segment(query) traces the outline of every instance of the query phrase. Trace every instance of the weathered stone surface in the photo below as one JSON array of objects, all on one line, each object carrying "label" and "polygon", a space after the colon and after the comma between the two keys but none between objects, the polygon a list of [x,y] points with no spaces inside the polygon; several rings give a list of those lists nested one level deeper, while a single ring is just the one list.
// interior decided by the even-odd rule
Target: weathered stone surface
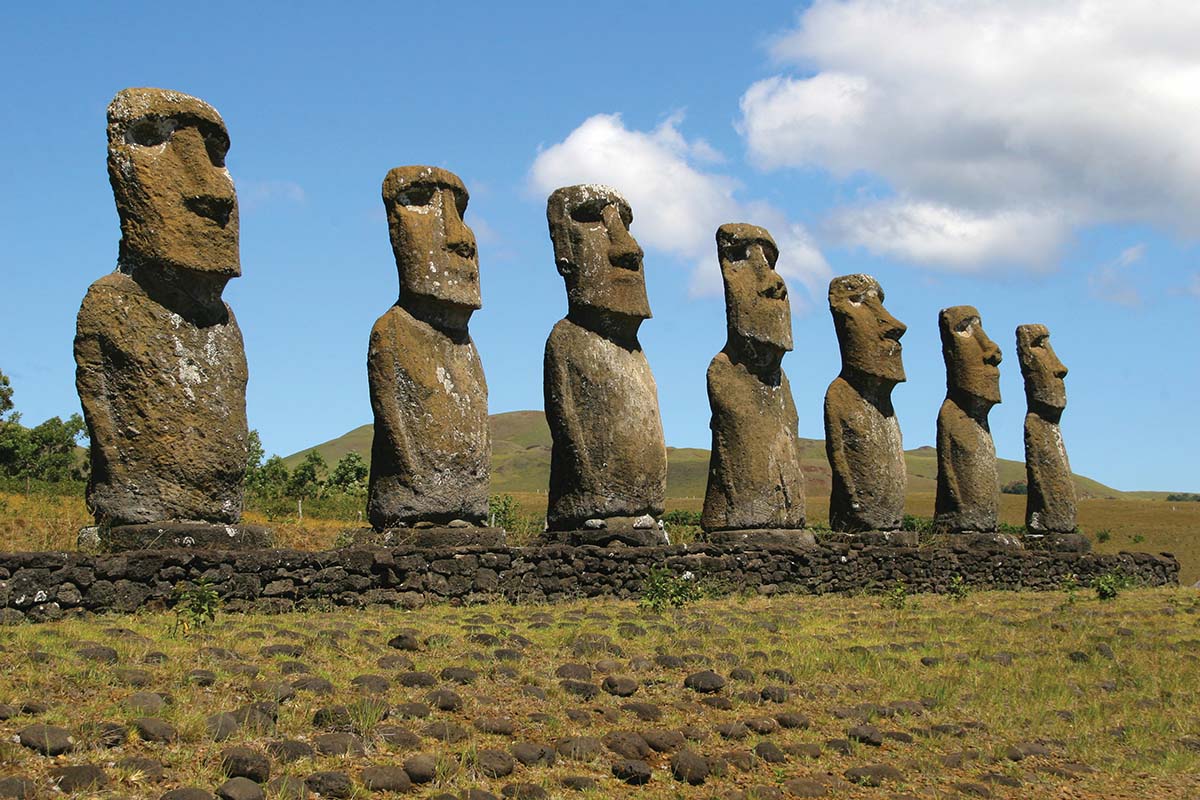
[{"label": "weathered stone surface", "polygon": [[127,89],[119,92],[108,109],[108,168],[122,230],[117,270],[93,283],[78,314],[75,343],[76,381],[91,441],[91,474],[86,496],[103,534],[105,526],[172,520],[236,523],[241,516],[247,439],[245,396],[247,373],[242,336],[231,310],[220,298],[226,282],[240,274],[237,207],[234,188],[223,159],[230,143],[223,121],[214,109],[194,97],[158,89]]},{"label": "weathered stone surface", "polygon": [[831,468],[830,526],[834,531],[850,532],[899,529],[903,516],[906,473],[901,433],[890,396],[895,385],[906,380],[902,361],[900,340],[907,328],[883,307],[884,293],[878,282],[870,275],[856,274],[835,278],[830,282],[828,298],[841,353],[842,370],[826,391],[824,409],[826,452]]},{"label": "weathered stone surface", "polygon": [[67,730],[60,727],[38,723],[27,727],[19,732],[18,740],[21,745],[29,749],[48,756],[55,756],[69,752],[74,748],[75,741]]},{"label": "weathered stone surface", "polygon": [[270,529],[260,526],[221,524],[198,522],[158,522],[152,523],[112,526],[103,530],[99,544],[104,550],[115,551],[172,548],[225,550],[239,550],[269,548],[274,541]]},{"label": "weathered stone surface", "polygon": [[798,434],[798,418],[787,377],[780,366],[784,354],[792,349],[790,306],[784,281],[774,269],[779,248],[765,229],[745,224],[726,224],[717,229],[716,242],[724,284],[727,321],[727,343],[711,362],[707,372],[707,388],[711,411],[712,446],[707,488],[700,525],[707,531],[804,528],[805,498]]},{"label": "weathered stone surface", "polygon": [[1020,325],[1016,330],[1018,357],[1024,382],[1028,408],[1024,424],[1024,437],[1027,485],[1026,528],[1033,533],[1073,533],[1077,526],[1076,496],[1069,463],[1060,428],[1061,417],[1066,405],[1065,377],[1068,371],[1056,355],[1049,341],[1049,331],[1043,324]]},{"label": "weathered stone surface", "polygon": [[479,356],[468,330],[469,317],[481,304],[475,237],[463,219],[469,196],[459,177],[437,167],[411,166],[392,169],[385,178],[382,191],[400,282],[399,301],[378,320],[371,331],[367,362],[371,402],[375,420],[368,497],[368,518],[377,531],[422,522],[449,523],[457,519],[480,526],[486,516],[491,444],[487,410],[487,387]]},{"label": "weathered stone surface", "polygon": [[544,363],[545,410],[553,441],[547,523],[551,531],[584,529],[588,520],[603,520],[609,528],[631,528],[642,516],[660,517],[664,507],[666,479],[666,453],[655,381],[636,334],[642,321],[651,317],[645,289],[641,249],[627,230],[633,218],[629,205],[616,191],[602,186],[584,185],[557,189],[548,200],[547,216],[558,272],[565,278],[569,314],[555,326],[546,343]]},{"label": "weathered stone surface", "polygon": [[939,324],[947,375],[947,396],[937,417],[937,449],[938,471],[934,526],[940,532],[993,532],[998,527],[999,484],[994,444],[988,423],[989,410],[1001,401],[999,386],[999,365],[1002,359],[1000,350],[983,330],[978,310],[970,306],[956,306],[941,310]]},{"label": "weathered stone surface", "polygon": [[780,528],[778,529],[738,529],[706,532],[705,537],[706,541],[717,544],[741,545],[763,547],[809,547],[817,545],[813,531],[803,529],[797,530]]},{"label": "weathered stone surface", "polygon": [[468,524],[454,527],[439,525],[412,527],[390,528],[378,531],[370,528],[357,530],[348,535],[355,546],[403,547],[437,547],[441,548],[483,546],[503,546],[507,535],[502,527],[482,527]]}]

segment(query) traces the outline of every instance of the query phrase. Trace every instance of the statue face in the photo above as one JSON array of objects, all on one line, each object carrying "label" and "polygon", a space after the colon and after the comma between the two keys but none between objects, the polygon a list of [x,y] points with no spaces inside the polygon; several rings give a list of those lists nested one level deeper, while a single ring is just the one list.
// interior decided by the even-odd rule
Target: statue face
[{"label": "statue face", "polygon": [[118,92],[108,109],[108,170],[122,226],[122,255],[134,259],[138,266],[167,269],[202,275],[220,283],[240,275],[238,210],[233,182],[224,164],[230,140],[221,116],[210,106],[197,98],[161,89],[133,88]]},{"label": "statue face", "polygon": [[481,307],[478,261],[474,234],[463,220],[469,195],[459,177],[443,169],[425,166],[407,166],[392,169],[384,179],[382,194],[388,217],[390,234],[399,274],[401,299],[411,295],[456,307],[469,312]]},{"label": "statue face", "polygon": [[643,252],[628,230],[632,222],[632,212],[627,202],[613,189],[596,185],[580,185],[557,189],[548,199],[547,216],[558,269],[565,279],[569,303],[646,320],[651,317],[645,286],[643,268]]},{"label": "statue face", "polygon": [[791,351],[793,346],[789,301],[786,285],[775,269],[778,256],[778,248],[769,233],[763,228],[746,224],[725,224],[716,233],[718,256],[724,284],[728,326],[732,335],[764,343],[784,351]]},{"label": "statue face", "polygon": [[1066,392],[1064,378],[1069,372],[1056,355],[1049,341],[1049,331],[1043,324],[1020,325],[1016,330],[1018,357],[1025,384],[1026,393],[1030,403],[1038,403],[1059,410],[1064,409],[1066,404]]},{"label": "statue face", "polygon": [[999,348],[986,334],[982,328],[978,311],[972,306],[956,306],[942,310],[938,316],[949,389],[960,391],[992,404],[1001,402],[999,387],[999,368],[1002,358]]},{"label": "statue face", "polygon": [[906,380],[902,359],[900,340],[907,328],[884,308],[884,291],[872,276],[859,274],[834,278],[829,287],[829,305],[834,321],[844,367],[865,374],[898,383]]}]

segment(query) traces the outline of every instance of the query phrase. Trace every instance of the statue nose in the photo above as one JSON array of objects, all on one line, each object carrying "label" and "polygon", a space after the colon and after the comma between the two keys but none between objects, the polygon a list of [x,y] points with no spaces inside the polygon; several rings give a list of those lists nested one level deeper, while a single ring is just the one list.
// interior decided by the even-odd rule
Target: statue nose
[{"label": "statue nose", "polygon": [[224,168],[216,166],[212,161],[205,141],[199,130],[193,127],[182,127],[173,134],[170,146],[182,166],[181,192],[185,207],[197,215],[213,220],[223,227],[228,223],[235,207],[235,197],[233,184]]},{"label": "statue nose", "polygon": [[643,257],[643,251],[627,230],[616,206],[610,205],[603,210],[603,217],[610,238],[609,259],[611,263],[619,267],[636,271],[640,269]]},{"label": "statue nose", "polygon": [[227,225],[232,213],[234,205],[232,196],[224,197],[209,195],[198,195],[184,198],[184,204],[189,210],[198,215],[212,220],[222,227]]},{"label": "statue nose", "polygon": [[880,320],[884,333],[884,338],[886,338],[898,341],[905,333],[907,329],[906,325],[895,318],[887,312],[885,310]]},{"label": "statue nose", "polygon": [[985,363],[995,366],[998,366],[1002,361],[1002,355],[998,346],[988,338],[984,346],[985,351],[985,355],[984,359]]},{"label": "statue nose", "polygon": [[446,249],[468,259],[474,258],[476,254],[476,246],[473,234],[463,221],[452,193],[448,191],[443,191],[440,198],[446,245]]}]

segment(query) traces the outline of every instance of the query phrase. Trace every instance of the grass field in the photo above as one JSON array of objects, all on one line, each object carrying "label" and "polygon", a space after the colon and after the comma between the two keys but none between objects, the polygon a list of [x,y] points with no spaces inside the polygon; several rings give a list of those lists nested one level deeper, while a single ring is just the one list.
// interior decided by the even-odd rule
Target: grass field
[{"label": "grass field", "polygon": [[[979,593],[962,598],[911,596],[901,605],[876,597],[724,597],[656,613],[630,602],[604,601],[548,606],[431,607],[413,613],[379,608],[265,616],[217,614],[215,622],[186,632],[165,612],[0,628],[0,779],[26,779],[42,798],[58,779],[76,783],[68,797],[156,798],[177,787],[220,788],[227,747],[246,746],[253,756],[231,771],[277,782],[268,797],[285,797],[286,780],[324,787],[330,797],[392,797],[367,785],[427,780],[413,794],[426,798],[494,797],[770,798],[1184,798],[1200,796],[1200,602],[1193,591],[1131,590],[1106,603],[1091,595]],[[707,668],[725,681],[712,695],[686,688],[686,677]],[[72,750],[52,757],[39,753],[56,729],[72,737]],[[885,766],[882,789],[858,784],[852,769]],[[685,758],[704,782],[693,786],[672,775]],[[629,771],[649,778],[637,788],[614,776],[614,764]],[[565,790],[566,779],[587,789]]]}]

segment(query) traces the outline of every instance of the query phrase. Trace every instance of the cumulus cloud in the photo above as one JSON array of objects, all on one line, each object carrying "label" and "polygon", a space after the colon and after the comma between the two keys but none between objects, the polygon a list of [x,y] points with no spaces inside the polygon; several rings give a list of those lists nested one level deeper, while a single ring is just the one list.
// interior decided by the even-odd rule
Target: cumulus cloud
[{"label": "cumulus cloud", "polygon": [[679,131],[682,115],[674,114],[649,132],[628,129],[619,114],[597,114],[587,119],[563,140],[539,152],[530,170],[530,182],[535,191],[546,194],[561,186],[582,183],[599,183],[613,186],[627,198],[634,212],[633,234],[641,244],[696,264],[689,286],[692,294],[721,293],[721,284],[714,243],[715,228],[726,222],[749,222],[769,228],[781,249],[777,270],[792,282],[799,282],[813,295],[819,295],[832,272],[808,231],[765,202],[741,202],[735,195],[740,186],[731,176],[705,169],[724,160],[703,139],[689,140]]},{"label": "cumulus cloud", "polygon": [[1140,307],[1142,303],[1141,294],[1131,274],[1132,268],[1143,260],[1146,248],[1144,244],[1137,244],[1122,251],[1116,258],[1100,267],[1088,276],[1089,287],[1093,295],[1103,300],[1128,307]]},{"label": "cumulus cloud", "polygon": [[847,242],[930,266],[964,271],[994,264],[1046,265],[1078,226],[1116,222],[1148,223],[1191,238],[1200,235],[1200,152],[1193,135],[1200,126],[1200,4],[1179,0],[1132,6],[1125,0],[924,0],[907,4],[878,0],[817,0],[799,19],[797,27],[775,40],[771,55],[796,74],[780,74],[755,83],[742,95],[739,125],[752,161],[764,169],[817,167],[846,180],[864,176],[887,183],[887,193],[834,214],[834,228]]}]

